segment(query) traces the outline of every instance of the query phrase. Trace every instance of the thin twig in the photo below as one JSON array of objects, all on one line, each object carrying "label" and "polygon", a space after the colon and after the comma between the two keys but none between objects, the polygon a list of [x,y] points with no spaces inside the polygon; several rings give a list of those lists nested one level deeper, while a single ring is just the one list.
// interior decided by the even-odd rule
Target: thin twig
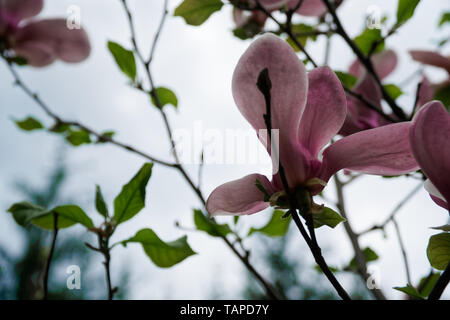
[{"label": "thin twig", "polygon": [[394,216],[391,220],[395,228],[399,245],[400,247],[403,259],[407,281],[411,286],[413,284],[412,283],[410,271],[409,264],[407,256],[406,249],[405,245],[403,241],[399,226]]},{"label": "thin twig", "polygon": [[53,223],[54,221],[53,230],[53,236],[50,250],[49,254],[47,258],[45,273],[44,272],[43,287],[44,293],[43,300],[47,300],[48,298],[48,282],[51,264],[54,253],[57,238],[58,232],[58,214],[54,213],[53,214]]},{"label": "thin twig", "polygon": [[318,67],[318,65],[314,60],[310,54],[306,51],[304,47],[298,40],[295,36],[290,28],[281,23],[262,5],[261,4],[259,0],[255,0],[256,9],[260,10],[261,11],[269,18],[277,24],[279,28],[287,34],[294,43],[305,55],[308,60],[312,63],[314,67]]},{"label": "thin twig", "polygon": [[159,159],[149,154],[139,150],[127,144],[120,142],[116,140],[111,137],[105,136],[98,132],[88,127],[82,123],[77,121],[67,120],[64,119],[51,110],[49,106],[35,93],[24,83],[20,76],[10,62],[6,62],[9,70],[13,76],[15,81],[15,84],[21,88],[29,97],[35,101],[37,105],[41,107],[41,109],[59,125],[68,125],[77,127],[83,130],[96,137],[100,141],[109,143],[115,145],[133,153],[137,154],[153,162],[166,166],[171,167],[175,167],[175,164]]},{"label": "thin twig", "polygon": [[400,210],[417,192],[422,189],[423,185],[423,182],[422,182],[418,185],[403,198],[395,207],[384,221],[380,224],[375,225],[359,233],[358,236],[361,236],[366,234],[372,231],[379,230],[384,230],[385,226],[391,221],[395,218],[396,215]]},{"label": "thin twig", "polygon": [[[127,16],[131,34],[131,40],[138,58],[143,65],[150,87],[149,92],[154,99],[156,105],[159,110],[163,120],[170,143],[175,161],[175,165],[172,167],[178,170],[198,197],[203,206],[206,206],[206,201],[199,187],[194,182],[181,163],[176,147],[171,126],[170,123],[161,103],[159,96],[156,90],[155,82],[150,69],[153,56],[155,52],[155,48],[160,38],[160,34],[163,28],[168,13],[167,6],[168,0],[165,0],[164,4],[164,8],[160,24],[157,33],[154,38],[150,52],[151,52],[150,58],[146,61],[137,44],[136,32],[134,26],[133,17],[126,0],[121,0],[122,3]],[[269,298],[277,300],[283,298],[274,288],[251,264],[248,259],[248,251],[242,254],[236,248],[225,235],[220,237],[246,267],[256,278],[264,288]]]},{"label": "thin twig", "polygon": [[[358,236],[354,231],[350,223],[346,212],[343,188],[344,186],[339,177],[336,173],[334,177],[337,195],[338,200],[337,205],[338,209],[341,214],[346,220],[344,223],[344,227],[347,234],[349,238],[355,254],[355,260],[357,265],[357,269],[358,273],[364,281],[365,285],[371,276],[367,271],[367,261],[365,256],[361,248],[359,243]],[[373,288],[375,289],[369,290],[376,300],[386,300],[386,297],[380,289]]]},{"label": "thin twig", "polygon": [[390,122],[395,123],[397,122],[397,120],[386,114],[382,111],[382,109],[376,106],[368,100],[362,95],[353,91],[347,87],[343,85],[344,90],[350,95],[356,98],[366,105],[369,109],[373,110],[385,119]]},{"label": "thin twig", "polygon": [[336,31],[345,41],[349,46],[366,69],[373,77],[375,81],[379,87],[382,93],[383,98],[388,104],[394,113],[399,119],[403,120],[407,120],[406,114],[404,112],[396,103],[389,94],[384,87],[381,82],[380,78],[374,68],[372,61],[367,57],[364,54],[355,43],[349,36],[345,30],[340,20],[337,15],[335,8],[329,0],[322,0],[328,9],[329,13],[332,15],[334,23],[336,27]]}]

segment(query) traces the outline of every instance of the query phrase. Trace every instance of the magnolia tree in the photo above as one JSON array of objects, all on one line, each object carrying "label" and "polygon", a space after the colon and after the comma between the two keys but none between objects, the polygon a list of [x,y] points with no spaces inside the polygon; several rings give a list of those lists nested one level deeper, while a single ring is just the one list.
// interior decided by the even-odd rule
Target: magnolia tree
[{"label": "magnolia tree", "polygon": [[[44,208],[29,202],[13,203],[8,211],[20,226],[32,225],[49,230],[53,236],[42,281],[43,299],[48,297],[48,277],[54,252],[58,250],[57,234],[74,225],[81,225],[98,240],[94,243],[86,242],[86,249],[103,255],[108,299],[113,299],[118,290],[111,276],[110,263],[115,247],[138,243],[156,266],[168,269],[195,254],[185,236],[170,242],[163,241],[151,228],[143,228],[127,238],[118,239],[114,234],[122,224],[136,216],[145,207],[146,189],[153,171],[165,166],[178,172],[203,205],[192,212],[196,230],[223,241],[223,250],[230,250],[260,285],[269,299],[284,299],[271,280],[264,276],[253,263],[245,239],[256,232],[269,236],[284,236],[292,220],[299,232],[299,240],[307,243],[303,255],[311,254],[325,278],[343,300],[350,300],[351,296],[334,275],[338,272],[352,272],[359,276],[375,299],[387,299],[368,271],[368,263],[379,258],[373,250],[360,244],[361,237],[373,230],[382,230],[391,222],[400,233],[395,211],[382,223],[358,233],[353,229],[344,205],[344,189],[362,175],[378,175],[387,178],[406,177],[413,182],[420,179],[430,196],[429,205],[441,206],[443,216],[448,218],[450,194],[450,117],[447,110],[450,106],[450,80],[435,84],[427,75],[428,67],[441,68],[450,74],[450,59],[439,52],[448,39],[440,41],[435,51],[405,48],[417,63],[415,75],[402,84],[387,84],[384,79],[397,68],[397,53],[389,48],[389,41],[415,14],[420,15],[420,0],[398,0],[396,16],[388,19],[375,9],[368,13],[366,27],[356,38],[351,37],[339,15],[340,6],[355,0],[181,0],[173,12],[168,12],[168,0],[162,1],[164,9],[148,55],[138,45],[138,37],[150,37],[136,33],[134,15],[127,0],[119,0],[127,20],[131,41],[125,44],[109,41],[107,46],[120,71],[128,78],[128,85],[146,95],[161,115],[166,131],[159,134],[168,137],[173,158],[166,160],[117,139],[114,131],[98,131],[81,122],[67,119],[35,92],[20,75],[20,68],[42,68],[59,60],[66,63],[78,63],[89,58],[91,47],[88,36],[77,19],[45,19],[38,16],[44,5],[44,0],[0,0],[0,53],[17,86],[54,122],[48,127],[33,116],[15,122],[24,131],[45,130],[58,135],[74,147],[89,144],[111,144],[146,161],[109,206],[104,198],[100,186],[96,187],[95,206],[100,216],[90,216],[77,204],[67,204],[52,208]],[[230,88],[237,108],[250,125],[271,159],[272,175],[249,174],[237,180],[227,181],[206,195],[188,171],[167,114],[167,105],[177,106],[178,100],[174,92],[155,83],[151,69],[154,55],[166,20],[181,16],[188,25],[199,26],[224,7],[232,7],[235,41],[246,41],[250,44],[236,64]],[[436,233],[430,238],[426,253],[433,271],[419,282],[411,279],[408,262],[404,254],[408,283],[398,283],[396,289],[415,299],[440,299],[450,279],[450,225],[435,226]],[[315,230],[323,227],[331,235],[338,224],[343,226],[352,246],[354,257],[348,266],[341,268],[329,267]],[[340,38],[354,54],[354,61],[346,72],[335,70],[328,60],[332,38]],[[264,227],[242,234],[236,226],[240,221],[269,207],[273,208],[273,216]],[[403,86],[419,78],[410,105],[400,105],[398,99],[404,92]],[[326,41],[324,62],[307,50],[322,36]],[[337,193],[337,203],[330,203],[323,193],[332,183]],[[443,12],[437,27],[445,28],[450,21],[450,12]],[[234,216],[232,223],[217,223],[216,216]],[[416,188],[397,208],[414,196]],[[404,245],[398,233],[403,253]],[[348,201],[354,200],[349,192]]]}]

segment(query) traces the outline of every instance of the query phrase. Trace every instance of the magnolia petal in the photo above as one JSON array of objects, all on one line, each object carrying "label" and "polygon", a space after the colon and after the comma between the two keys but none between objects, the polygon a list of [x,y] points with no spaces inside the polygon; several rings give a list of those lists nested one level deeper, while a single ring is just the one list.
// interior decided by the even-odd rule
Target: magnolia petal
[{"label": "magnolia petal", "polygon": [[[326,6],[323,4],[322,0],[303,0],[299,8],[296,12],[301,15],[306,16],[322,16],[327,10]],[[294,8],[298,5],[299,1],[300,0],[290,0],[288,4],[288,8]]]},{"label": "magnolia petal", "polygon": [[424,183],[424,187],[425,189],[429,194],[432,200],[438,205],[448,210],[448,204],[447,202],[439,191],[432,183],[428,178]]},{"label": "magnolia petal", "polygon": [[450,177],[448,173],[450,172],[450,148],[449,144],[450,138],[450,116],[440,101],[432,101],[426,105],[418,112],[414,118],[410,133],[411,147],[415,157],[421,168],[421,169],[447,202],[450,200]]},{"label": "magnolia petal", "polygon": [[323,67],[315,69],[308,74],[309,84],[309,88],[306,108],[302,116],[299,128],[298,138],[303,147],[309,150],[312,156],[317,157],[320,149],[328,143],[337,133],[342,126],[346,117],[347,110],[346,103],[346,96],[340,81],[331,69],[327,67]]},{"label": "magnolia petal", "polygon": [[[390,50],[385,50],[381,52],[374,55],[371,59],[376,72],[380,79],[384,79],[394,71],[397,65],[398,61],[397,55],[394,51],[389,49]],[[358,58],[352,64],[349,69],[349,73],[359,78],[365,75],[365,67],[363,67]]]},{"label": "magnolia petal", "polygon": [[353,115],[357,113],[356,112],[350,109],[354,109],[354,105],[352,104],[348,104],[348,111],[343,125],[341,128],[338,133],[343,136],[347,136],[356,133],[365,129],[367,129],[365,127],[356,121],[353,117]]},{"label": "magnolia petal", "polygon": [[17,55],[26,59],[28,65],[35,67],[43,67],[48,65],[54,62],[57,57],[55,52],[53,48],[44,43],[36,41],[28,41],[15,46],[14,50]]},{"label": "magnolia petal", "polygon": [[[295,163],[298,159],[296,152],[299,151],[298,134],[299,123],[306,104],[308,85],[307,74],[304,66],[291,47],[283,40],[271,34],[267,34],[254,41],[240,59],[234,73],[232,85],[234,99],[240,111],[250,124],[257,130],[266,130],[266,125],[264,119],[266,112],[266,103],[263,95],[258,89],[256,84],[261,71],[267,68],[272,85],[271,92],[271,121],[272,129],[278,130],[278,157],[284,168],[290,183],[295,183],[300,181],[304,178],[304,174]],[[265,144],[270,154],[270,147]]]},{"label": "magnolia petal", "polygon": [[409,139],[409,130],[411,126],[411,122],[404,122],[402,123],[392,124],[377,128],[363,131],[344,138],[326,148],[323,154],[322,180],[327,181],[335,173],[341,169],[346,169],[363,173],[379,175],[399,175],[414,171],[418,169],[418,165],[412,154]]},{"label": "magnolia petal", "polygon": [[216,188],[209,197],[206,204],[206,209],[211,216],[224,215],[246,215],[258,212],[268,207],[269,203],[264,202],[264,193],[255,186],[255,183],[257,179],[270,195],[274,193],[271,183],[265,176],[258,174],[251,174],[239,179],[224,184]]},{"label": "magnolia petal", "polygon": [[409,52],[412,58],[417,61],[422,63],[425,64],[445,69],[449,74],[450,72],[450,58],[444,56],[437,52],[432,51],[420,50],[411,50]]},{"label": "magnolia petal", "polygon": [[[290,0],[259,0],[259,3],[266,9],[270,11],[276,10],[281,8],[284,4],[285,4]],[[251,1],[254,2],[255,4],[255,1]]]},{"label": "magnolia petal", "polygon": [[29,23],[19,30],[15,36],[14,47],[28,46],[26,44],[31,42],[35,43],[39,42],[53,49],[57,58],[70,63],[74,63],[83,61],[89,56],[91,48],[87,34],[83,29],[68,29],[64,19],[49,19]]},{"label": "magnolia petal", "polygon": [[43,6],[43,0],[0,0],[0,11],[3,11],[2,15],[4,14],[10,18],[15,20],[18,22],[21,20],[32,17],[38,14],[42,10]]},{"label": "magnolia petal", "polygon": [[264,115],[266,111],[266,104],[263,96],[256,85],[259,74],[266,67],[269,71],[269,76],[272,82],[271,97],[272,129],[280,129],[280,135],[289,135],[296,140],[299,122],[305,106],[308,88],[306,71],[304,66],[291,47],[283,40],[271,34],[266,34],[254,41],[240,59],[235,70],[232,83],[233,97],[240,111],[247,120],[256,130],[265,129]]},{"label": "magnolia petal", "polygon": [[[347,94],[347,116],[343,126],[339,131],[339,134],[346,136],[360,131],[378,127],[386,123],[376,111],[370,108],[363,102],[357,98]],[[360,80],[356,86],[354,92],[361,95],[375,107],[381,110],[381,92],[372,76],[366,74]]]},{"label": "magnolia petal", "polygon": [[254,10],[250,12],[244,11],[235,7],[234,9],[233,7],[233,20],[237,28],[241,28],[246,26],[247,24],[252,23],[253,23],[261,27],[263,27],[265,23],[267,20],[267,15],[263,12],[259,10]]}]

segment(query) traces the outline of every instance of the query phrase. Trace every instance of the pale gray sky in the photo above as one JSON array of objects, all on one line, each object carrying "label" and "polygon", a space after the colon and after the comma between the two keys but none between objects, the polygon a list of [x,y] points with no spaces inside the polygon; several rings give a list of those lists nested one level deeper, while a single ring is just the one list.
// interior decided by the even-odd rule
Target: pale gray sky
[{"label": "pale gray sky", "polygon": [[[113,129],[118,131],[118,138],[161,157],[170,159],[169,146],[159,113],[149,105],[147,97],[127,86],[125,77],[117,69],[106,48],[106,42],[110,39],[129,46],[129,33],[126,19],[119,1],[105,0],[48,0],[41,17],[65,16],[68,6],[75,4],[81,8],[83,25],[89,33],[93,47],[92,55],[86,62],[74,66],[58,63],[44,69],[24,68],[20,70],[23,77],[55,111],[67,118],[77,119],[99,130]],[[181,18],[169,17],[159,45],[152,70],[157,84],[172,88],[179,97],[179,113],[167,108],[174,128],[191,129],[194,121],[201,121],[204,129],[246,129],[250,128],[235,106],[231,93],[231,78],[236,62],[251,42],[237,40],[232,34],[231,8],[227,5],[200,27],[187,26]],[[207,288],[219,282],[225,298],[233,298],[245,275],[243,267],[222,242],[198,233],[189,233],[189,241],[197,254],[172,269],[159,269],[149,261],[139,247],[130,245],[127,249],[117,248],[113,251],[113,272],[119,272],[122,264],[129,265],[133,271],[131,277],[132,297],[138,299],[157,298],[200,299],[208,296]],[[56,151],[60,146],[60,138],[46,133],[25,133],[18,130],[10,119],[33,115],[51,123],[30,99],[12,85],[12,78],[1,63],[0,130],[3,137],[0,141],[0,207],[4,211],[14,202],[22,200],[20,195],[12,188],[13,181],[20,180],[44,186],[43,175],[52,166]],[[191,209],[199,206],[198,200],[177,172],[156,165],[149,184],[147,206],[139,216],[119,229],[114,239],[119,240],[132,235],[141,228],[151,227],[165,240],[172,240],[185,233],[173,227],[176,219],[186,226],[192,226]],[[72,175],[66,193],[79,195],[79,203],[93,203],[95,184],[100,184],[109,203],[143,162],[141,158],[112,146],[105,145],[69,149],[68,157]],[[416,186],[417,181],[405,179],[385,180],[378,177],[363,177],[347,189],[347,205],[351,220],[356,230],[361,230],[384,219],[400,199]],[[398,215],[410,261],[413,280],[417,281],[430,271],[425,251],[428,239],[434,232],[429,227],[445,224],[448,215],[431,201],[423,189]],[[435,28],[441,12],[450,8],[447,0],[423,0],[417,9],[419,13],[395,35],[390,38],[387,46],[396,50],[400,59],[399,66],[387,82],[396,82],[404,79],[419,66],[408,57],[407,48],[435,48],[433,40],[442,38],[446,33]],[[380,269],[382,287],[391,298],[401,297],[392,287],[406,285],[402,258],[391,226],[386,239],[376,232],[362,239],[362,243],[375,249],[382,256],[374,265]],[[142,48],[149,48],[161,14],[163,1],[129,0],[136,21],[139,43]],[[365,9],[373,3],[389,16],[388,23],[393,23],[396,1],[346,0],[338,12],[347,29],[353,37],[363,29]],[[206,165],[204,175],[203,189],[206,196],[217,185],[253,172],[269,173],[266,167],[251,165]],[[334,230],[322,228],[318,231],[319,242],[329,249],[326,257],[331,265],[342,265],[353,256],[343,228],[339,226]],[[19,254],[22,247],[21,232],[8,213],[0,216],[0,244],[7,245],[12,253]],[[354,58],[341,39],[334,36],[330,63],[333,69],[345,70]],[[244,230],[250,226],[261,225],[268,217],[269,211],[240,219]],[[310,253],[301,244],[303,240],[299,237],[292,245],[303,249],[294,251],[300,259],[312,262]],[[320,40],[309,47],[309,51],[321,62],[323,55],[324,42]],[[399,103],[412,105],[414,98],[414,84]],[[439,71],[426,69],[432,80],[442,79],[445,75]],[[329,197],[334,198],[334,191],[332,186],[326,190]],[[172,0],[170,7],[174,8],[182,1]],[[196,167],[189,167],[192,176],[196,177]]]}]

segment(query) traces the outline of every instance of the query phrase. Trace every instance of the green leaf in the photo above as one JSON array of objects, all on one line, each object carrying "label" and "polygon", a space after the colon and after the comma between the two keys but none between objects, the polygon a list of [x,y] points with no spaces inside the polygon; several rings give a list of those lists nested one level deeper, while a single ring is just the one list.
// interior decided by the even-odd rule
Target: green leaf
[{"label": "green leaf", "polygon": [[114,219],[118,225],[119,224],[131,219],[145,207],[145,203],[146,187],[151,175],[153,164],[147,162],[132,179],[122,189],[121,193],[114,199]]},{"label": "green leaf", "polygon": [[47,211],[46,209],[40,206],[27,202],[22,202],[18,203],[15,203],[6,211],[11,212],[16,223],[24,227],[28,225],[34,217],[37,217],[41,215],[46,213]]},{"label": "green leaf", "polygon": [[[379,257],[377,253],[369,247],[367,247],[363,250],[363,254],[367,263],[375,261],[379,259]],[[354,271],[358,270],[358,266],[356,261],[356,257],[354,257],[350,262],[349,266],[345,269],[355,270]]]},{"label": "green leaf", "polygon": [[336,76],[337,76],[343,85],[344,86],[350,89],[352,89],[356,84],[358,80],[358,78],[351,74],[344,72],[339,71],[335,71]]},{"label": "green leaf", "polygon": [[108,140],[113,138],[116,133],[115,131],[105,131],[101,133],[101,137],[98,139],[97,143],[103,143],[108,142]]},{"label": "green leaf", "polygon": [[415,288],[410,285],[408,285],[404,287],[394,287],[394,289],[402,292],[405,293],[411,297],[419,299],[423,299],[423,296],[418,292],[416,288]]},{"label": "green leaf", "polygon": [[248,237],[256,232],[261,233],[267,236],[274,237],[278,237],[283,236],[287,233],[291,221],[291,217],[287,218],[282,218],[284,215],[284,211],[280,210],[274,210],[270,220],[266,225],[260,228],[253,228],[253,227],[249,230]]},{"label": "green leaf", "polygon": [[70,125],[65,124],[61,123],[56,123],[54,126],[49,129],[49,131],[55,133],[60,134],[72,131]]},{"label": "green leaf", "polygon": [[239,220],[240,216],[233,216],[233,221],[236,226]]},{"label": "green leaf", "polygon": [[438,26],[441,27],[445,24],[448,23],[450,23],[450,12],[444,12],[441,17],[439,22]]},{"label": "green leaf", "polygon": [[133,237],[122,242],[125,247],[128,242],[140,243],[148,257],[149,257],[156,266],[163,268],[169,268],[179,263],[190,256],[196,254],[191,248],[187,242],[187,237],[185,236],[171,242],[164,242],[157,236],[153,230],[149,229],[142,229]]},{"label": "green leaf", "polygon": [[324,225],[326,225],[332,228],[335,228],[339,223],[344,222],[347,220],[344,218],[332,209],[327,207],[324,207],[322,211],[319,213],[313,213],[313,216],[314,228],[318,228]]},{"label": "green leaf", "polygon": [[431,274],[422,278],[421,279],[418,286],[419,290],[418,290],[422,297],[428,297],[435,285],[441,274],[440,272],[432,272]]},{"label": "green leaf", "polygon": [[208,218],[203,214],[201,210],[196,209],[195,211],[194,209],[194,223],[197,229],[205,232],[212,236],[217,237],[224,237],[228,234],[232,232],[228,224],[219,224]]},{"label": "green leaf", "polygon": [[175,9],[174,16],[179,16],[183,18],[188,25],[198,26],[205,22],[213,13],[220,10],[223,6],[223,2],[219,0],[185,0]]},{"label": "green leaf", "polygon": [[29,224],[30,222],[39,227],[51,230],[54,228],[54,213],[58,214],[58,227],[60,229],[69,227],[77,223],[81,224],[88,228],[93,228],[94,226],[92,221],[84,212],[81,208],[75,205],[70,205],[60,206],[50,210],[47,210],[39,206],[26,202],[21,202],[13,205],[8,211],[12,213],[14,218],[19,225],[25,226]]},{"label": "green leaf", "polygon": [[441,88],[436,91],[434,97],[435,100],[440,100],[448,110],[450,106],[450,85],[449,85]]},{"label": "green leaf", "polygon": [[[176,108],[178,107],[178,101],[177,97],[174,92],[167,88],[163,87],[160,87],[156,88],[156,94],[158,97],[161,104],[161,108],[168,104],[170,104]],[[152,102],[155,106],[159,107],[158,106],[155,99],[152,95],[151,98]]]},{"label": "green leaf", "polygon": [[108,44],[108,48],[115,60],[121,71],[126,75],[134,82],[136,78],[137,72],[135,57],[133,51],[125,49],[119,44],[115,42],[109,41]]},{"label": "green leaf", "polygon": [[400,96],[404,93],[403,92],[399,87],[394,84],[385,84],[387,85],[383,85],[383,86],[390,96],[395,100]]},{"label": "green leaf", "polygon": [[[310,35],[306,36],[301,34],[305,34],[310,33],[315,31],[315,28],[311,26],[306,24],[300,23],[301,24],[296,24],[292,26],[292,30],[294,35],[295,35],[296,40],[304,47],[306,46],[308,40],[316,41],[317,37],[316,35]],[[294,41],[289,37],[286,41],[290,44],[294,51],[298,52],[301,50],[300,49]]]},{"label": "green leaf", "polygon": [[[333,273],[336,273],[341,271],[340,269],[334,266],[328,266],[329,270]],[[323,272],[319,265],[315,265],[314,268],[317,272],[322,273],[323,273]]]},{"label": "green leaf", "polygon": [[[372,48],[376,42],[380,41],[384,38],[382,38],[381,30],[379,29],[367,29],[369,28],[365,29],[361,35],[357,36],[354,40],[355,43],[365,55],[368,55],[372,50]],[[385,45],[383,41],[378,44],[375,50],[373,50],[373,53],[377,53],[383,51]]]},{"label": "green leaf", "polygon": [[397,20],[396,25],[401,25],[408,21],[414,14],[414,12],[416,8],[420,1],[421,0],[400,0],[398,1],[397,14]]},{"label": "green leaf", "polygon": [[58,228],[61,229],[70,227],[78,223],[88,228],[94,228],[94,225],[92,221],[87,215],[79,206],[75,205],[66,205],[57,207],[47,212],[47,214],[32,219],[33,224],[44,229],[53,230],[54,228],[54,213],[58,214]]},{"label": "green leaf", "polygon": [[108,209],[101,191],[101,189],[99,185],[96,185],[96,189],[95,204],[97,210],[100,214],[106,218],[108,217]]},{"label": "green leaf", "polygon": [[450,233],[439,233],[441,234],[434,235],[430,238],[427,249],[427,256],[430,263],[433,268],[440,270],[444,270],[449,263],[450,259]]},{"label": "green leaf", "polygon": [[91,140],[90,133],[84,130],[80,129],[81,130],[70,130],[66,137],[67,141],[74,146],[79,146],[83,144],[88,144],[92,142]]},{"label": "green leaf", "polygon": [[19,120],[15,121],[16,125],[21,129],[25,131],[30,131],[42,129],[45,127],[41,124],[41,122],[32,117],[27,117],[27,118],[23,120]]}]

